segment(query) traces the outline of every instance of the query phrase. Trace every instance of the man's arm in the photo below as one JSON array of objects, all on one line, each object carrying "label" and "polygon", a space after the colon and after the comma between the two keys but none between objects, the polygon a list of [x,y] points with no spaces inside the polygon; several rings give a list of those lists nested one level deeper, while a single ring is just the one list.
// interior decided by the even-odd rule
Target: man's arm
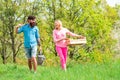
[{"label": "man's arm", "polygon": [[21,25],[22,27],[22,24],[18,24],[16,27],[15,31],[17,32],[15,33],[18,33],[18,29]]},{"label": "man's arm", "polygon": [[37,45],[40,47],[38,48],[40,52],[42,50],[41,45],[40,37],[39,32],[38,26],[37,28],[36,26],[36,31],[35,36],[37,41]]},{"label": "man's arm", "polygon": [[39,37],[37,40],[37,43],[39,47],[39,51],[43,50],[42,49],[40,39]]},{"label": "man's arm", "polygon": [[40,42],[40,38],[37,39],[38,46],[41,46]]}]

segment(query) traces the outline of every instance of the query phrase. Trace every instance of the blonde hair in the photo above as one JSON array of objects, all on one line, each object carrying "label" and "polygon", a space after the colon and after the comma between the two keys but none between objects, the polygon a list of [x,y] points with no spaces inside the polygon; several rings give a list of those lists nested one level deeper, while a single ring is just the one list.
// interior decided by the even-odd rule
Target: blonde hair
[{"label": "blonde hair", "polygon": [[62,27],[62,22],[59,20],[55,20],[54,24],[57,23],[59,23],[60,27]]}]

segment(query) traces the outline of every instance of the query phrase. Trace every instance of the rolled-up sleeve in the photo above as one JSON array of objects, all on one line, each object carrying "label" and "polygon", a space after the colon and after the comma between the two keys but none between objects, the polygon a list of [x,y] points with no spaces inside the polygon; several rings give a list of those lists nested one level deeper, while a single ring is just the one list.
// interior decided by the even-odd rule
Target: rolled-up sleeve
[{"label": "rolled-up sleeve", "polygon": [[18,29],[18,33],[24,32],[23,31],[23,26],[19,28]]}]

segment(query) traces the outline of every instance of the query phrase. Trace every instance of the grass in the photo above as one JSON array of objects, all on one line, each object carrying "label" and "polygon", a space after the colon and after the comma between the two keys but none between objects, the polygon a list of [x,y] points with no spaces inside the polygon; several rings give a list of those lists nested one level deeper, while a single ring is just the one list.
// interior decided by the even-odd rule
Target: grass
[{"label": "grass", "polygon": [[55,67],[51,66],[53,67],[42,66],[38,66],[37,73],[34,73],[29,71],[27,66],[12,64],[7,64],[5,65],[1,64],[0,67],[0,80],[120,80],[120,75],[119,77],[120,71],[120,60],[117,61],[113,62],[112,62],[101,64],[95,64],[91,63],[83,64],[70,64],[69,62],[68,67],[66,72],[62,70],[61,69],[59,66]]}]

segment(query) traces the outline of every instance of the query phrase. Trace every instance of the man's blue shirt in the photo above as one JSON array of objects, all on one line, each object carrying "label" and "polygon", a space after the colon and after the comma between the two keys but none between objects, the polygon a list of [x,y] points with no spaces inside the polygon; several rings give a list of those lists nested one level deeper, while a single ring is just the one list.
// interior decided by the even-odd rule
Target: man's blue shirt
[{"label": "man's blue shirt", "polygon": [[40,37],[38,28],[36,27],[38,26],[35,26],[31,28],[29,24],[26,24],[22,26],[23,27],[18,28],[18,33],[19,33],[23,32],[24,34],[24,46],[26,47],[30,47],[38,45],[37,44],[37,39]]}]

